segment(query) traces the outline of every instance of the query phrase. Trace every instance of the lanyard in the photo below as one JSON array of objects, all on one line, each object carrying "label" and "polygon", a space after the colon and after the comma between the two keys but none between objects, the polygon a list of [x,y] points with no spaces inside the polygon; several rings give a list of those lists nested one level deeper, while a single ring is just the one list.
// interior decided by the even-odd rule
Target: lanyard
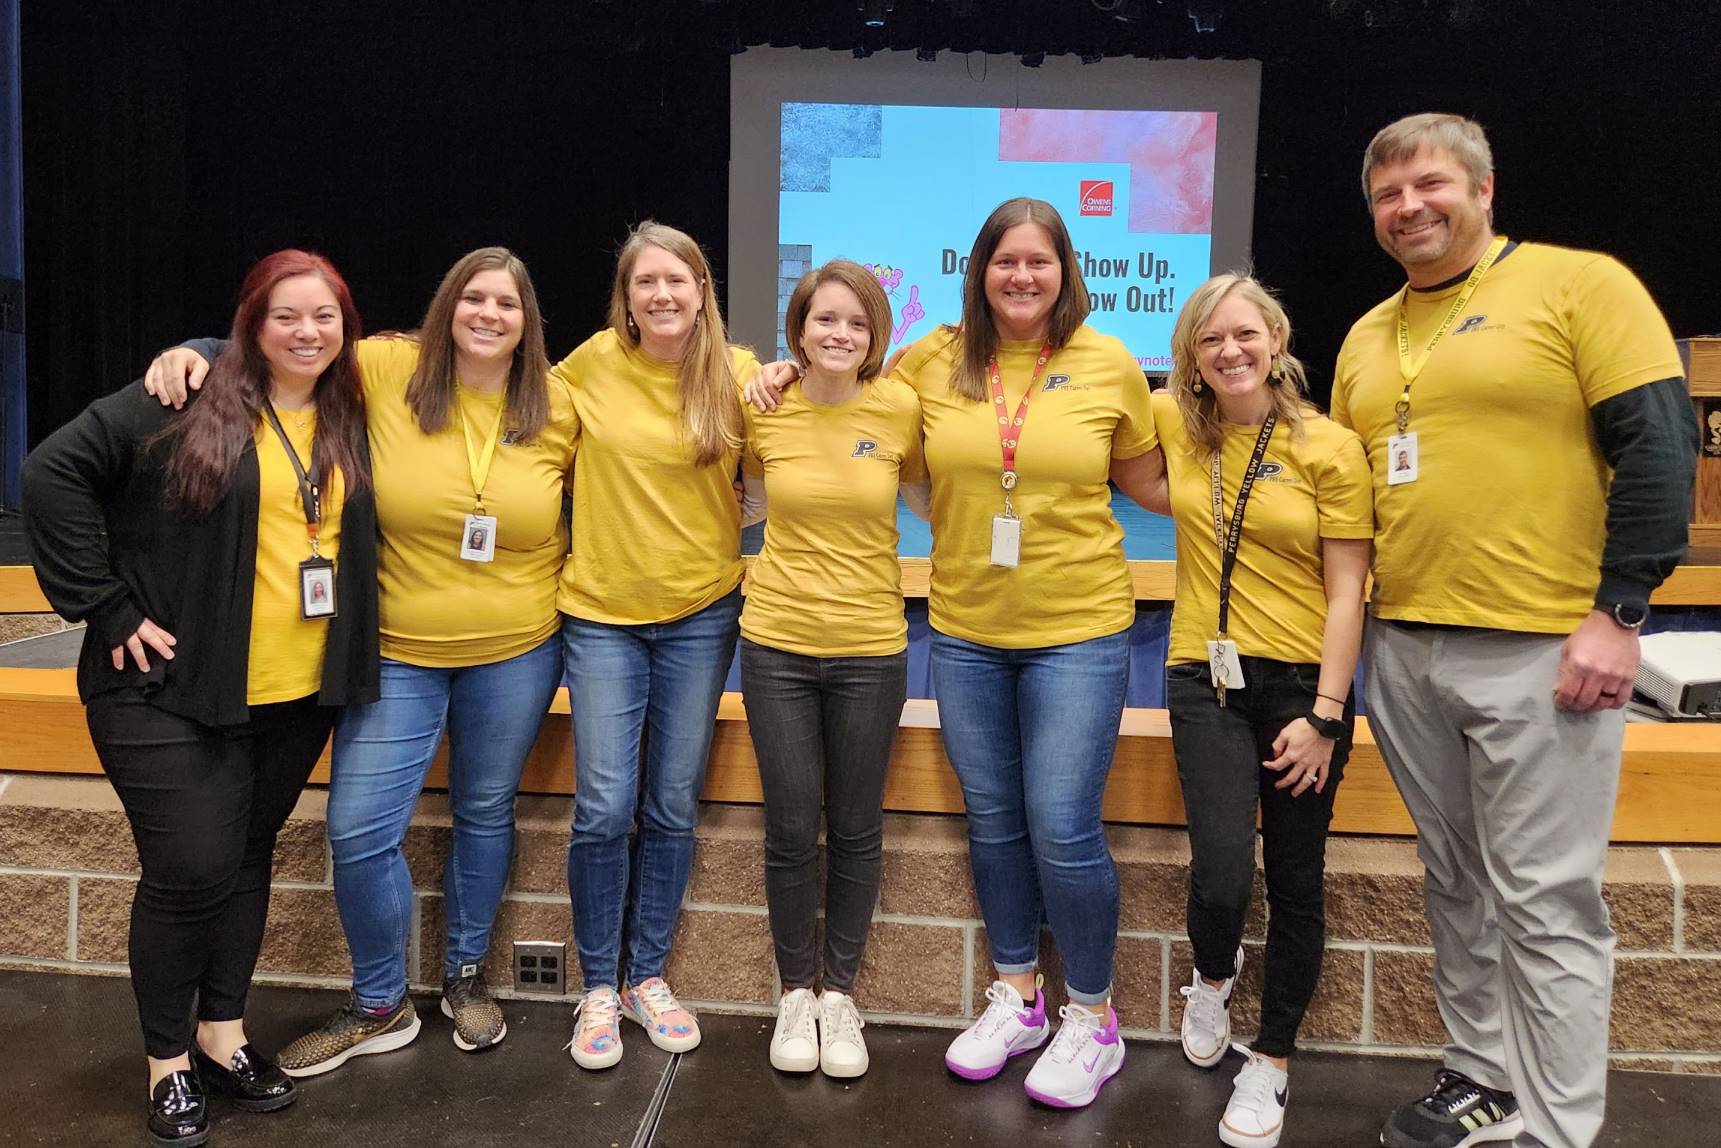
[{"label": "lanyard", "polygon": [[1395,408],[1398,434],[1406,433],[1410,410],[1410,387],[1424,369],[1436,346],[1466,308],[1484,276],[1508,244],[1508,238],[1502,235],[1495,237],[1470,274],[1446,315],[1426,347],[1413,359],[1411,354],[1408,315],[1409,285],[1401,293],[1397,310],[1397,346],[1403,389]]},{"label": "lanyard", "polygon": [[1215,536],[1221,550],[1221,568],[1218,599],[1218,635],[1223,639],[1227,633],[1230,588],[1248,499],[1276,422],[1276,412],[1269,412],[1258,434],[1253,451],[1241,481],[1229,528],[1225,524],[1221,475],[1222,446],[1213,453],[1210,474]]},{"label": "lanyard", "polygon": [[293,468],[299,488],[299,496],[306,520],[308,536],[313,557],[319,556],[318,543],[321,518],[321,496],[315,469],[315,456],[313,450],[312,469],[308,473],[279,419],[272,402],[265,401],[264,414],[278,437]]},{"label": "lanyard", "polygon": [[1012,493],[1017,484],[1016,452],[1024,427],[1031,395],[1053,352],[1052,344],[1048,341],[1042,345],[1028,386],[1018,406],[1013,419],[1004,413],[1007,408],[997,356],[993,355],[986,365],[997,419],[1002,461],[1000,480],[1004,495],[1004,517],[1016,518],[1012,502]]},{"label": "lanyard", "polygon": [[505,394],[498,404],[496,416],[487,439],[481,450],[475,449],[471,438],[463,404],[457,404],[463,438],[469,463],[469,469],[475,496],[475,512],[484,514],[483,494],[495,452],[506,409],[506,399]]}]

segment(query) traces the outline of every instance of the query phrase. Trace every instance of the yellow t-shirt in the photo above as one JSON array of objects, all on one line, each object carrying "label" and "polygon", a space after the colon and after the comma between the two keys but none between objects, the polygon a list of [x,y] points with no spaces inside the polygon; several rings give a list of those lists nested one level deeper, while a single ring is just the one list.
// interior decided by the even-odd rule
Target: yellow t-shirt
[{"label": "yellow t-shirt", "polygon": [[[961,398],[948,385],[958,337],[946,327],[920,338],[900,363],[896,374],[914,386],[922,404],[926,460],[931,479],[933,537],[929,619],[934,629],[954,637],[999,648],[1030,648],[1075,643],[1126,630],[1135,617],[1133,588],[1123,549],[1123,531],[1111,512],[1108,473],[1111,460],[1138,457],[1157,445],[1149,404],[1149,389],[1138,364],[1121,342],[1084,325],[1050,360],[1036,385],[1017,451],[1018,484],[1012,499],[1021,522],[1019,566],[1011,568],[990,565],[992,522],[1003,510],[1000,441],[992,402]],[[1005,341],[998,358],[1010,418],[1028,387],[1041,343]]]},{"label": "yellow t-shirt", "polygon": [[[1327,613],[1321,539],[1368,539],[1373,533],[1371,480],[1363,447],[1356,434],[1308,410],[1300,437],[1280,422],[1269,441],[1248,502],[1232,578],[1228,631],[1240,654],[1296,663],[1319,663]],[[1177,551],[1175,599],[1167,663],[1207,662],[1206,641],[1216,636],[1221,556],[1213,525],[1210,458],[1192,455],[1178,404],[1169,393],[1152,396],[1153,418],[1166,459]],[[1221,480],[1228,527],[1238,490],[1259,433],[1258,426],[1228,426],[1221,453]]]},{"label": "yellow t-shirt", "polygon": [[[419,358],[417,342],[395,338],[362,340],[356,345],[365,388],[378,516],[379,619],[382,656],[419,666],[454,667],[492,663],[525,653],[557,631],[556,587],[569,542],[561,504],[564,485],[580,436],[580,423],[564,384],[549,379],[550,418],[535,439],[515,442],[505,426],[483,490],[486,513],[497,518],[494,561],[484,564],[459,557],[466,516],[474,511],[474,490],[460,416],[435,435],[425,435],[405,399],[406,387]],[[459,388],[456,407],[478,445],[493,425],[504,396]]]},{"label": "yellow t-shirt", "polygon": [[[605,328],[579,346],[552,370],[570,388],[584,434],[575,469],[572,554],[563,570],[557,604],[563,613],[591,621],[627,625],[670,622],[692,614],[732,592],[740,582],[740,514],[733,487],[738,449],[707,466],[695,466],[681,432],[676,364],[653,359]],[[756,358],[743,347],[729,348],[736,385],[743,386],[759,368]]]},{"label": "yellow t-shirt", "polygon": [[[1605,536],[1606,493],[1611,474],[1594,436],[1589,407],[1638,386],[1684,373],[1667,324],[1643,286],[1621,264],[1602,254],[1529,243],[1518,245],[1487,272],[1461,318],[1444,336],[1411,389],[1409,430],[1417,435],[1419,480],[1388,486],[1387,438],[1396,433],[1394,406],[1402,391],[1396,339],[1398,293],[1372,309],[1353,326],[1339,354],[1333,394],[1333,419],[1357,429],[1368,449],[1375,491],[1374,611],[1383,618],[1542,633],[1569,633],[1592,608]],[[1412,354],[1426,346],[1460,288],[1408,294]]]},{"label": "yellow t-shirt", "polygon": [[[247,703],[254,706],[302,699],[320,691],[329,618],[302,618],[300,563],[311,555],[297,475],[277,435],[265,417],[254,434],[259,471],[258,533],[247,676]],[[338,561],[342,503],[346,492],[338,470],[321,484],[323,520],[318,535],[319,550],[323,557]],[[310,467],[316,422],[315,410],[279,413],[281,424],[304,466]]]},{"label": "yellow t-shirt", "polygon": [[899,481],[924,482],[919,402],[913,389],[892,377],[868,382],[853,400],[833,407],[812,403],[799,386],[788,388],[778,409],[765,415],[743,403],[748,435],[741,468],[765,481],[767,517],[764,546],[750,571],[740,624],[742,635],[760,644],[808,656],[833,657],[895,654],[907,646],[898,557],[897,501]]}]

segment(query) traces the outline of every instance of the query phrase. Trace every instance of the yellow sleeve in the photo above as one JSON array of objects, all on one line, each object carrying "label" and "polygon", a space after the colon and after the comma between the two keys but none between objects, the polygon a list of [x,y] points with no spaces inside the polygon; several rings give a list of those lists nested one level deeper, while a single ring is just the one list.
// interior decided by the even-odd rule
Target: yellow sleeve
[{"label": "yellow sleeve", "polygon": [[354,346],[365,396],[369,399],[392,386],[404,394],[406,384],[417,367],[419,352],[419,344],[416,339],[401,336],[373,336],[361,339]]},{"label": "yellow sleeve", "polygon": [[946,326],[937,328],[916,340],[908,349],[892,373],[918,391],[939,382],[948,383],[948,378],[936,379],[925,377],[927,365],[957,338],[957,332],[952,328]]},{"label": "yellow sleeve", "polygon": [[1333,422],[1347,429],[1354,429],[1348,407],[1348,352],[1349,338],[1342,345],[1335,364],[1332,387],[1329,402],[1329,416]]},{"label": "yellow sleeve", "polygon": [[1373,488],[1365,450],[1359,437],[1347,428],[1330,426],[1342,439],[1337,448],[1317,470],[1315,477],[1318,533],[1321,538],[1350,539],[1368,539],[1374,536],[1372,496]]},{"label": "yellow sleeve", "polygon": [[1622,264],[1608,256],[1597,256],[1574,280],[1564,305],[1576,374],[1587,405],[1591,406],[1631,389],[1661,379],[1683,377],[1684,370],[1666,320],[1642,283]]},{"label": "yellow sleeve", "polygon": [[745,437],[740,460],[741,469],[744,474],[762,478],[764,473],[762,460],[757,451],[757,426],[758,412],[744,399],[741,404]]},{"label": "yellow sleeve", "polygon": [[907,395],[905,400],[909,407],[910,416],[903,461],[899,469],[898,481],[902,484],[920,484],[930,482],[930,477],[924,454],[923,416],[917,393],[910,388],[905,388]]},{"label": "yellow sleeve", "polygon": [[1138,457],[1155,448],[1159,443],[1151,408],[1151,393],[1146,378],[1137,362],[1120,343],[1118,347],[1119,357],[1116,369],[1125,374],[1120,397],[1120,417],[1113,433],[1111,456],[1115,459],[1125,460]]}]

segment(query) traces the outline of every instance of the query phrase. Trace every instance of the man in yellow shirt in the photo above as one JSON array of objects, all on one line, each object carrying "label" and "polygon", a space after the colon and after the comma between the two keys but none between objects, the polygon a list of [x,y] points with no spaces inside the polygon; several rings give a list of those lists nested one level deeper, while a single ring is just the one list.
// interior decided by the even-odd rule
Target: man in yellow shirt
[{"label": "man in yellow shirt", "polygon": [[1355,323],[1338,357],[1332,417],[1359,432],[1370,455],[1376,514],[1375,590],[1366,653],[1372,730],[1418,828],[1440,1009],[1449,1034],[1444,1065],[1430,1094],[1394,1111],[1380,1137],[1386,1148],[1446,1148],[1490,1142],[1569,1148],[1591,1145],[1603,1122],[1613,939],[1600,887],[1620,768],[1624,705],[1630,695],[1649,595],[1682,559],[1697,443],[1681,366],[1665,321],[1641,283],[1606,255],[1507,240],[1492,230],[1492,156],[1480,126],[1456,116],[1423,114],[1392,123],[1373,138],[1362,176],[1379,243],[1406,269],[1408,284]]}]

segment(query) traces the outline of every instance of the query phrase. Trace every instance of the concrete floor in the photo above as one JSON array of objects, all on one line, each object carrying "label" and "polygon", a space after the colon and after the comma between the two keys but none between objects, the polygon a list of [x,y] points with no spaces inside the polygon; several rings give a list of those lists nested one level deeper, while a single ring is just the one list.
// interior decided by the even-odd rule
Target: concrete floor
[{"label": "concrete floor", "polygon": [[[360,1059],[327,1076],[304,1082],[299,1103],[279,1114],[247,1116],[214,1099],[212,1146],[356,1145],[371,1148],[556,1144],[584,1148],[716,1148],[720,1146],[854,1146],[989,1145],[1178,1148],[1218,1144],[1213,1132],[1239,1060],[1205,1073],[1188,1066],[1172,1043],[1131,1043],[1124,1070],[1090,1109],[1061,1113],[1033,1106],[1021,1092],[1027,1057],[997,1079],[977,1086],[954,1078],[941,1067],[949,1031],[878,1025],[867,1028],[872,1070],[857,1082],[783,1076],[767,1067],[768,1018],[706,1016],[704,1045],[675,1058],[654,1049],[635,1026],[623,1030],[628,1054],[616,1069],[595,1075],[577,1070],[563,1049],[571,1030],[571,1002],[505,1002],[510,1032],[504,1045],[480,1057],[459,1053],[448,1039],[449,1024],[429,999],[419,1003],[425,1026],[416,1044],[394,1054]],[[118,1145],[142,1144],[143,1068],[129,983],[120,978],[0,971],[0,1061],[9,1099],[0,1127],[0,1145]],[[1284,1148],[1375,1144],[1380,1120],[1391,1107],[1426,1088],[1434,1066],[1421,1060],[1307,1052],[1295,1064]],[[1610,1079],[1610,1119],[1597,1148],[1696,1148],[1715,1144],[1721,1121],[1721,1078],[1617,1072]],[[251,1036],[268,1051],[322,1020],[342,999],[334,991],[258,987],[251,998]]]}]

